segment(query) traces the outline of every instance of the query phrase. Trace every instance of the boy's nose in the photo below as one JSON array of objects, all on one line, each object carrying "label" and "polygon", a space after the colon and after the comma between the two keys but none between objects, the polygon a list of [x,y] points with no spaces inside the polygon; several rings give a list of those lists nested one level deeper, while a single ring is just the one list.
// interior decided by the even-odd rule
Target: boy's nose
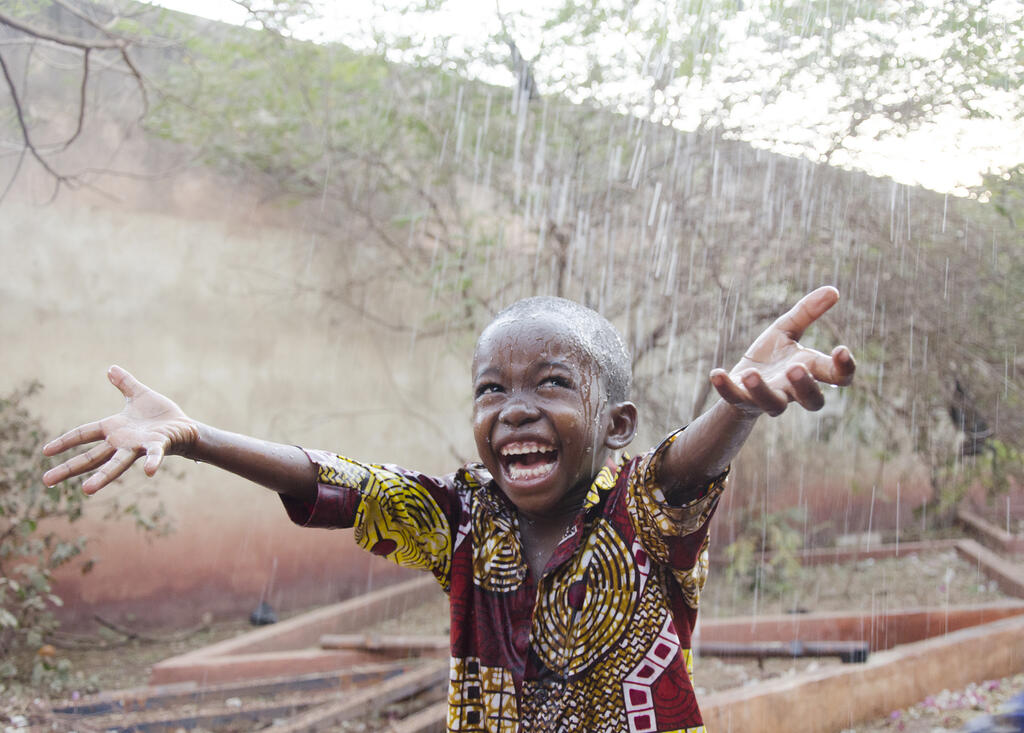
[{"label": "boy's nose", "polygon": [[539,416],[539,412],[535,406],[523,398],[517,396],[508,401],[499,414],[499,419],[506,424],[513,426],[521,425],[536,420]]}]

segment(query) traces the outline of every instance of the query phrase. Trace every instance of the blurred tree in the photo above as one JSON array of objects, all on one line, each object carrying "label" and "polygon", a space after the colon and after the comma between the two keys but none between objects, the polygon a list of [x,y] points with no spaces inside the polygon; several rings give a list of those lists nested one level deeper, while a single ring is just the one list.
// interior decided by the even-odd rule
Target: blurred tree
[{"label": "blurred tree", "polygon": [[[0,112],[0,129],[9,140],[6,154],[18,157],[0,195],[1,202],[18,176],[28,155],[52,178],[54,197],[62,186],[79,187],[96,178],[96,172],[76,161],[72,149],[93,117],[116,118],[126,133],[147,117],[153,97],[175,96],[173,92],[160,84],[161,66],[194,28],[175,14],[148,4],[126,0],[20,0],[4,3],[0,13],[0,84],[11,103]],[[289,25],[309,16],[310,4],[304,0],[231,0],[248,12],[248,25],[279,35],[287,34]],[[110,113],[111,97],[101,98],[96,90],[111,78],[126,77],[131,80],[131,99],[124,99],[123,87],[118,90],[115,115]],[[49,106],[56,92],[60,105]]]},{"label": "blurred tree", "polygon": [[[1024,17],[1018,4],[975,0],[880,2],[831,0],[565,0],[525,6],[514,13],[497,0],[501,21],[486,44],[454,43],[456,28],[450,36],[426,40],[421,34],[378,33],[379,51],[403,50],[399,58],[457,65],[468,73],[484,64],[509,64],[508,39],[516,41],[512,55],[529,65],[540,93],[593,102],[623,112],[699,130],[719,129],[725,134],[823,162],[875,139],[898,136],[941,119],[998,117],[1010,121],[1024,116],[1024,55]],[[380,7],[413,15],[451,13],[447,0],[399,3],[378,0]],[[801,122],[794,124],[791,108],[801,108]]]}]

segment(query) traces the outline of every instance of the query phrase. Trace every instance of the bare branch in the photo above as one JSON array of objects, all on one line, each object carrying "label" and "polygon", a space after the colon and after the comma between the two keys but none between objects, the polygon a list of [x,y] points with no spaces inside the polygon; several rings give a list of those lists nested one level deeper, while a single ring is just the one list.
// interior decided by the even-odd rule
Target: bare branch
[{"label": "bare branch", "polygon": [[87,100],[87,84],[89,76],[89,61],[91,49],[86,49],[83,53],[83,61],[82,78],[80,88],[78,117],[76,129],[69,139],[59,148],[58,153],[66,150],[80,135],[83,129],[84,123]]},{"label": "bare branch", "polygon": [[7,13],[0,12],[0,24],[4,25],[36,38],[83,50],[90,49],[122,49],[130,43],[123,39],[114,39],[102,40],[98,39],[88,40],[60,34],[40,29],[32,25],[11,17]]},{"label": "bare branch", "polygon": [[136,81],[143,104],[143,109],[138,118],[140,121],[148,113],[149,107],[149,101],[145,81],[141,73],[128,54],[128,48],[126,46],[121,48],[120,54],[125,64]]},{"label": "bare branch", "polygon": [[30,136],[28,125],[24,117],[22,106],[18,96],[16,87],[2,54],[0,54],[0,69],[4,75],[15,110],[25,147],[37,161],[56,181],[55,195],[61,184],[72,184],[73,180],[61,174],[54,170],[36,148]]}]

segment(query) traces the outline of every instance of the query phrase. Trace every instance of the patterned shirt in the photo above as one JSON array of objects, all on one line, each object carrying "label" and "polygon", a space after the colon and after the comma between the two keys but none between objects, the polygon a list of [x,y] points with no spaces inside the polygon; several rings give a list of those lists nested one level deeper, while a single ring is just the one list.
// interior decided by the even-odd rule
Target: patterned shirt
[{"label": "patterned shirt", "polygon": [[582,509],[559,543],[539,581],[530,572],[524,556],[515,509],[480,464],[472,464],[439,479],[391,466],[361,464],[327,452],[306,451],[318,468],[318,496],[313,504],[283,498],[291,520],[312,527],[354,527],[358,545],[404,566],[430,571],[449,596],[451,622],[448,730],[495,732],[588,731],[594,733],[704,731],[690,678],[692,670],[691,635],[708,566],[707,525],[724,487],[726,471],[681,507],[668,504],[654,477],[658,461],[678,431],[648,454],[601,470],[591,485]]}]

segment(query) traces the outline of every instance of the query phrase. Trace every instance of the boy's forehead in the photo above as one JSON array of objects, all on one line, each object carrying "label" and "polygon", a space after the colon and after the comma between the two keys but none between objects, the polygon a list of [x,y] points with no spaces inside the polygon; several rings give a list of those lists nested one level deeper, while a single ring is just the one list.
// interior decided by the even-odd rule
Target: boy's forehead
[{"label": "boy's forehead", "polygon": [[595,365],[594,355],[581,331],[560,314],[552,313],[506,318],[495,321],[488,325],[479,337],[474,355],[474,367],[481,366],[481,360],[509,363],[523,356],[533,358],[543,355],[558,355],[561,360],[570,362],[581,369]]}]

